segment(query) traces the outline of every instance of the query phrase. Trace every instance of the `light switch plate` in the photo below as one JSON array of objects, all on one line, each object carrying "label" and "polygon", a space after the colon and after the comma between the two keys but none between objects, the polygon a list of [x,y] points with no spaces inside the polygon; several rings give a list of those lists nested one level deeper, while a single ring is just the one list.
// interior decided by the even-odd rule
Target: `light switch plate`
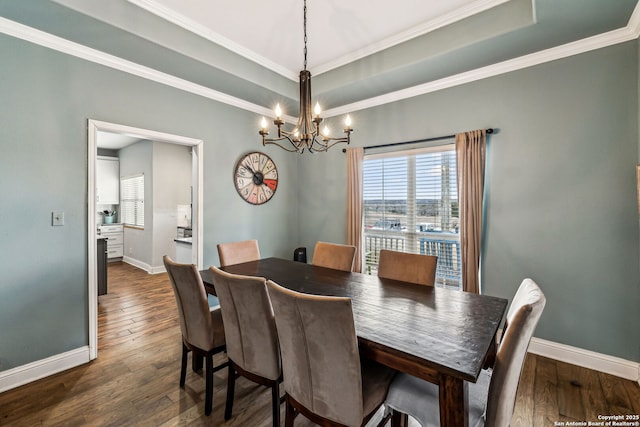
[{"label": "light switch plate", "polygon": [[53,211],[55,212],[52,212],[52,226],[63,226],[64,224],[64,212],[57,211]]}]

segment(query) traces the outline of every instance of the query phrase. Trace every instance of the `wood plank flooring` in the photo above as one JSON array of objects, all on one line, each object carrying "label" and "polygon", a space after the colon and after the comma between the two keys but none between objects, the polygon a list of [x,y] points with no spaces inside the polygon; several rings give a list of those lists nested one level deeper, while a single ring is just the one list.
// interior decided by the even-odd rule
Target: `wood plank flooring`
[{"label": "wood plank flooring", "polygon": [[[214,409],[209,417],[204,416],[204,378],[189,369],[185,389],[179,389],[180,333],[174,297],[166,274],[151,275],[124,263],[109,264],[108,294],[99,299],[99,358],[90,363],[0,394],[0,426],[210,426],[215,425],[269,427],[271,423],[269,390],[242,378],[237,381],[233,418],[226,423],[223,416],[226,391],[227,369],[216,372],[214,380]],[[555,421],[597,421],[597,415],[640,414],[640,388],[637,383],[538,356],[528,355],[518,393],[512,426],[553,426]],[[296,426],[313,426],[301,416],[296,421]],[[224,361],[224,356],[218,356],[216,363]]]}]

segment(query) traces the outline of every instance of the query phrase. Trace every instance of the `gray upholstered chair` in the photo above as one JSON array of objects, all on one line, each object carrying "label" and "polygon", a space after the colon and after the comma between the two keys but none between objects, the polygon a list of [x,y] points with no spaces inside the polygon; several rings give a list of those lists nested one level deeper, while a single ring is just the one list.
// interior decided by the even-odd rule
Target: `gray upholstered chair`
[{"label": "gray upholstered chair", "polygon": [[259,260],[260,256],[259,248],[257,240],[248,240],[244,241],[217,244],[218,255],[219,253],[220,266],[224,267],[230,265]]},{"label": "gray upholstered chair", "polygon": [[356,252],[356,247],[351,245],[347,245],[322,242],[317,242],[315,246],[312,262],[313,265],[350,272],[352,271],[355,260]]},{"label": "gray upholstered chair", "polygon": [[229,368],[225,420],[230,420],[232,413],[236,376],[241,375],[259,384],[270,387],[272,391],[272,415],[274,427],[280,427],[280,402],[279,385],[282,380],[282,372],[280,360],[280,353],[274,316],[264,278],[230,274],[212,266],[210,269],[220,303],[224,322]]},{"label": "gray upholstered chair", "polygon": [[[482,371],[477,382],[468,384],[469,427],[483,426],[504,427],[509,426],[513,413],[517,389],[528,346],[546,302],[544,294],[533,280],[525,279],[520,286],[508,311],[503,335],[498,350],[493,370]],[[407,414],[413,417],[423,426],[440,426],[439,413],[438,386],[405,374],[398,374],[391,385],[386,403],[387,407],[395,412],[392,423],[399,420],[398,413]]]},{"label": "gray upholstered chair", "polygon": [[315,423],[325,426],[362,426],[383,403],[395,371],[366,359],[360,359],[350,298],[307,295],[284,288],[269,280],[267,285],[275,316],[281,351],[284,381],[286,408],[285,426],[293,426],[293,419],[300,413]]},{"label": "gray upholstered chair", "polygon": [[382,249],[379,254],[378,271],[378,277],[420,284],[433,286],[435,282],[437,260],[437,256],[423,255],[386,250]]},{"label": "gray upholstered chair", "polygon": [[212,409],[213,391],[213,373],[227,366],[227,361],[215,367],[213,365],[213,355],[225,350],[225,337],[222,316],[219,307],[210,308],[200,274],[194,265],[174,263],[168,256],[164,256],[163,260],[173,288],[178,309],[180,325],[182,336],[182,359],[181,364],[180,387],[184,387],[186,375],[188,353],[192,352],[192,357],[194,361],[194,370],[197,365],[195,357],[206,360],[205,377],[206,385],[205,398],[205,414],[209,415]]}]

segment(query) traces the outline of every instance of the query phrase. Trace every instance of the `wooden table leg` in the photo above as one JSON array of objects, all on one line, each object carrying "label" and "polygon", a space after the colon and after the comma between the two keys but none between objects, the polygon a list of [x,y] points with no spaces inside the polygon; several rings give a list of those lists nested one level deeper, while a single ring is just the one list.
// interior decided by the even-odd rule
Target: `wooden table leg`
[{"label": "wooden table leg", "polygon": [[441,374],[439,384],[439,393],[440,425],[443,427],[468,427],[468,396],[467,383],[463,380]]}]

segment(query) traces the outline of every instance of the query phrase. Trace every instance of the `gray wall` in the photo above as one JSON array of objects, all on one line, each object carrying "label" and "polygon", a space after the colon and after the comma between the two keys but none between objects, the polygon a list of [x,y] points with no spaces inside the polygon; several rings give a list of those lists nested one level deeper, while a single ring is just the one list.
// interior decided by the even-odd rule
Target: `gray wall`
[{"label": "gray wall", "polygon": [[154,217],[153,209],[154,203],[154,189],[153,185],[154,179],[153,157],[154,145],[154,141],[140,141],[119,150],[120,166],[120,178],[143,174],[145,180],[144,195],[145,199],[144,224],[144,229],[131,228],[127,227],[124,229],[123,252],[124,256],[128,257],[145,264],[152,266],[153,255]]},{"label": "gray wall", "polygon": [[[3,57],[0,84],[0,245],[0,371],[9,369],[88,345],[87,290],[87,118],[202,139],[204,156],[204,265],[219,264],[215,243],[243,238],[258,238],[265,256],[290,256],[296,242],[296,217],[289,207],[297,204],[295,177],[296,156],[265,148],[277,164],[281,179],[276,195],[269,203],[259,207],[250,206],[236,194],[232,178],[235,162],[243,153],[261,148],[258,134],[259,118],[253,114],[0,34],[0,51]],[[51,212],[65,211],[65,227],[51,227]]]},{"label": "gray wall", "polygon": [[[263,256],[291,257],[292,248],[302,245],[312,248],[316,240],[345,241],[346,160],[340,150],[309,156],[296,156],[273,147],[262,149],[256,133],[259,117],[246,112],[2,35],[0,45],[3,56],[0,86],[0,302],[0,371],[87,345],[87,122],[89,118],[204,139],[204,265],[218,264],[215,243],[257,237]],[[487,209],[482,280],[487,294],[511,297],[524,276],[538,281],[550,300],[535,336],[546,339],[640,362],[640,312],[636,309],[640,296],[639,239],[634,168],[638,159],[638,47],[635,41],[353,114],[356,146],[401,141],[491,126],[501,130],[490,138],[487,179]],[[252,206],[239,199],[232,182],[233,166],[241,154],[254,150],[266,151],[277,164],[281,180],[274,199],[262,206]],[[65,210],[65,227],[51,227],[51,211]]]},{"label": "gray wall", "polygon": [[[354,113],[353,144],[363,146],[416,139],[496,126],[500,131],[488,140],[486,219],[483,239],[482,282],[486,294],[510,298],[524,278],[531,277],[541,285],[549,301],[535,335],[539,338],[640,362],[640,309],[639,240],[635,169],[638,158],[638,43],[634,41],[449,89]],[[304,218],[300,231],[302,244],[312,247],[316,240],[327,239],[339,242],[345,239],[346,164],[344,155],[338,150],[327,154],[303,157],[299,164],[300,218]]]},{"label": "gray wall", "polygon": [[177,204],[189,205],[191,201],[191,167],[192,160],[191,147],[165,143],[155,142],[153,150],[153,160],[154,174],[153,187],[154,197],[153,212],[154,236],[152,268],[163,268],[163,255],[169,255],[175,260],[175,239],[177,235]]}]

